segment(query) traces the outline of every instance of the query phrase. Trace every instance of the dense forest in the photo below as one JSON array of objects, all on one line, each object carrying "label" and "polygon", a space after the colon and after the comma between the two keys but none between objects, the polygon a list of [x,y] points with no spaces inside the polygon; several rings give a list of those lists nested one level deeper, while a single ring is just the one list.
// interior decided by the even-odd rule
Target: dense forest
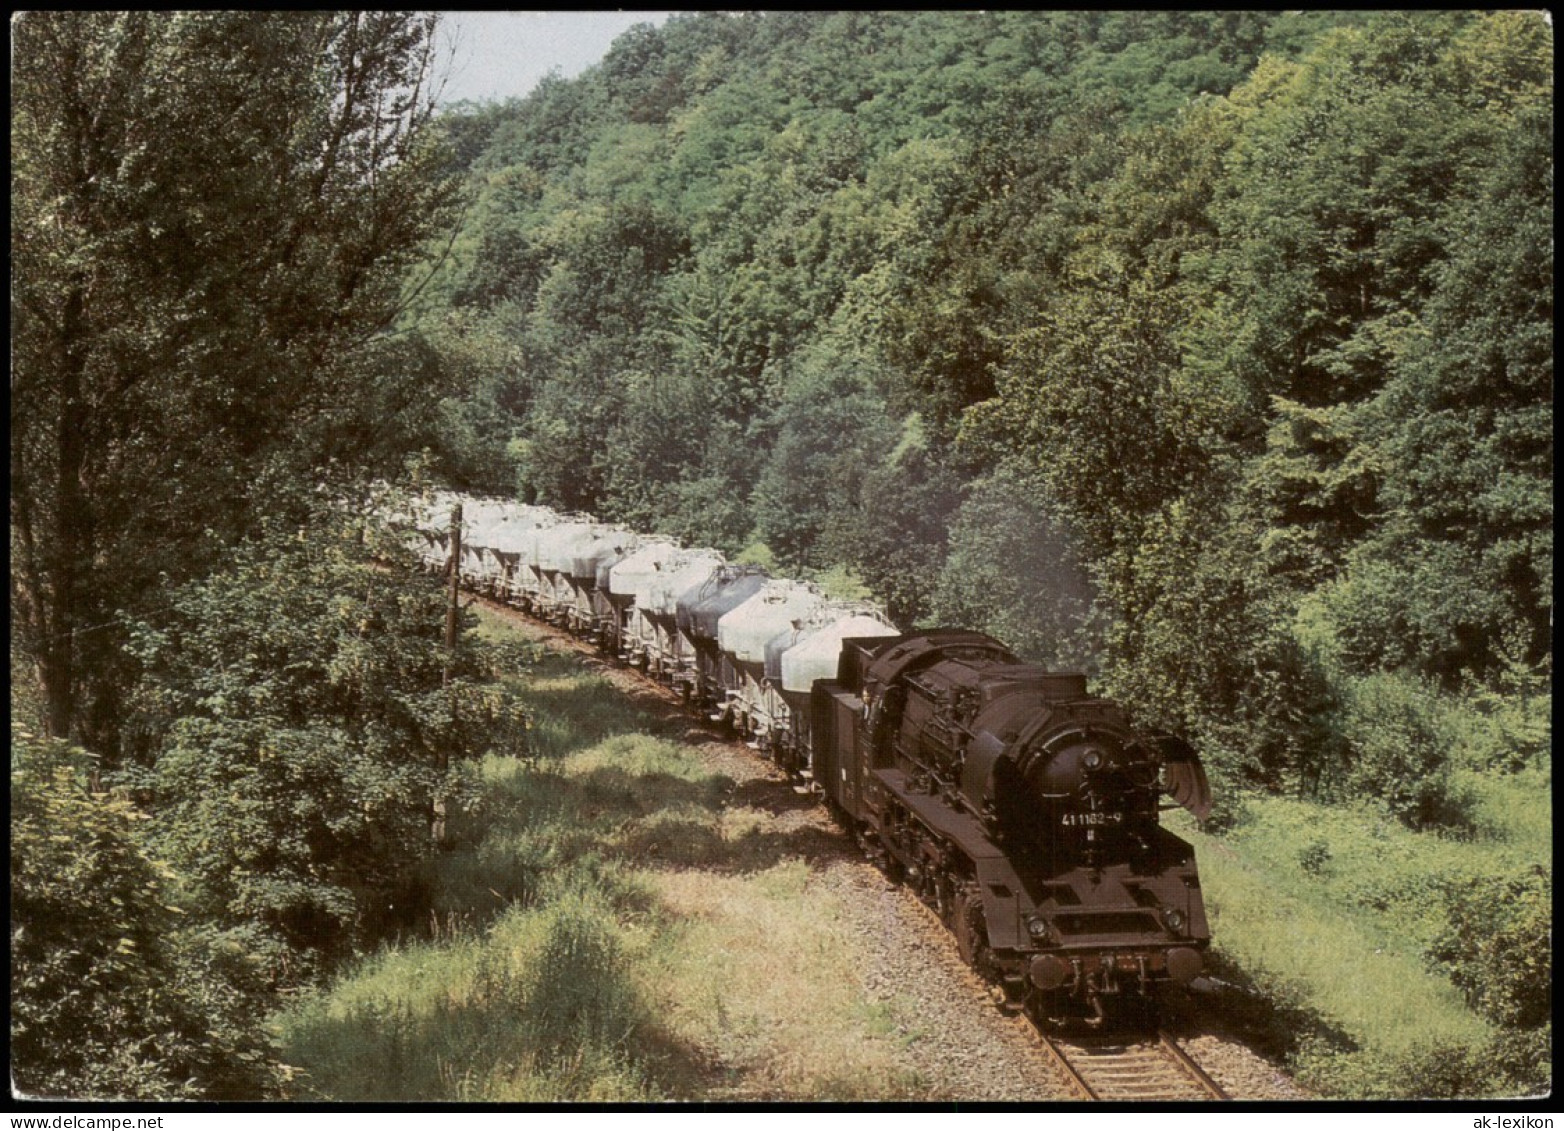
[{"label": "dense forest", "polygon": [[1535,14],[929,13],[693,15],[629,33],[581,80],[546,82],[527,100],[462,112],[443,121],[476,192],[471,211],[410,324],[463,392],[443,402],[438,464],[450,480],[770,559],[795,572],[844,567],[903,623],[957,623],[991,630],[1041,660],[1087,665],[1151,721],[1193,734],[1228,786],[1388,795],[1409,822],[1453,820],[1437,760],[1389,765],[1372,750],[1376,727],[1431,728],[1441,695],[1541,690],[1551,670],[1551,30]]},{"label": "dense forest", "polygon": [[[696,13],[633,29],[579,79],[548,78],[525,100],[440,108],[433,19],[394,14],[36,14],[12,25],[12,1066],[28,1091],[157,1097],[287,1095],[288,1075],[256,1018],[377,938],[369,909],[426,850],[429,801],[475,791],[466,756],[514,744],[521,715],[475,639],[446,650],[439,592],[385,567],[368,484],[436,482],[591,513],[876,597],[901,625],[953,624],[990,631],[1034,660],[1082,668],[1145,723],[1188,735],[1213,775],[1216,835],[1265,826],[1270,805],[1365,806],[1439,845],[1493,842],[1495,796],[1544,806],[1551,781],[1553,29],[1536,12],[984,12]],[[1548,1076],[1550,871],[1475,852],[1472,872],[1370,896],[1419,916],[1421,947],[1498,1036],[1431,1087],[1535,1087]],[[1316,839],[1288,859],[1328,875],[1330,849]]]}]

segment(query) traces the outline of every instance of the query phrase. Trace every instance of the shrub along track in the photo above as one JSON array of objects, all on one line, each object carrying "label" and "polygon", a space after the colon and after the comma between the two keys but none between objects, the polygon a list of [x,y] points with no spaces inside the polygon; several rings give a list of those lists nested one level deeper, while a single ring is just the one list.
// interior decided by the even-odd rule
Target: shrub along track
[{"label": "shrub along track", "polygon": [[[906,888],[892,884],[860,855],[849,836],[816,799],[798,795],[782,773],[743,745],[686,713],[678,694],[632,669],[608,660],[585,642],[497,602],[478,597],[482,606],[515,630],[554,650],[573,655],[655,719],[684,722],[683,737],[712,769],[735,781],[734,801],[765,814],[769,833],[808,833],[810,879],[838,898],[857,959],[861,995],[879,1009],[904,1061],[903,1070],[922,1081],[926,1091],[906,1099],[1016,1102],[1079,1099],[1082,1095],[1047,1052],[1043,1040],[1027,1019],[998,1010],[989,987],[961,961],[954,938],[935,915]],[[1275,1067],[1199,1019],[1199,1002],[1193,1001],[1167,1018],[1172,1033],[1231,1098],[1272,1100],[1309,1098]],[[758,1098],[741,1090],[707,1097],[712,1100]]]}]

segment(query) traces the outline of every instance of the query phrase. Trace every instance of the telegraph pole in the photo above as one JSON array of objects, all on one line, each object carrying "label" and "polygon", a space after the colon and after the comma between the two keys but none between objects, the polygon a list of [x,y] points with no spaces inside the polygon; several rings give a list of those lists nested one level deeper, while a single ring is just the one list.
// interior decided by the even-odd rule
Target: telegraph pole
[{"label": "telegraph pole", "polygon": [[[459,621],[459,597],[461,546],[462,504],[456,503],[451,510],[449,539],[450,555],[448,567],[449,579],[449,598],[446,616],[443,686],[450,693]],[[432,811],[431,836],[436,844],[444,843],[446,830],[446,804],[443,796],[438,796],[433,800]],[[437,753],[437,768],[442,775],[449,769],[449,750],[442,744]],[[455,722],[455,695],[451,692],[452,714]]]}]

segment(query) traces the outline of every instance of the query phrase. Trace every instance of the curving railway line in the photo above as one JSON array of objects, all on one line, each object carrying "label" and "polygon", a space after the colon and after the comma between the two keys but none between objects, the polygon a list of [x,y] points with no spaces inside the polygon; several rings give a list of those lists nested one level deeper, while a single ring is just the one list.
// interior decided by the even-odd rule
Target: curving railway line
[{"label": "curving railway line", "polygon": [[916,893],[954,933],[965,961],[1005,992],[1008,1001],[1062,1026],[1077,1022],[1097,1031],[1143,1011],[1201,974],[1211,937],[1193,848],[1161,822],[1162,811],[1181,806],[1203,819],[1212,799],[1198,753],[1177,735],[1138,728],[1122,705],[1089,693],[1087,675],[1030,665],[994,637],[952,626],[902,631],[874,606],[830,599],[818,587],[727,561],[721,553],[504,500],[449,495],[392,517],[430,572],[447,571],[453,594],[464,584],[573,632],[679,690],[694,711],[726,725],[839,815],[884,872]]}]

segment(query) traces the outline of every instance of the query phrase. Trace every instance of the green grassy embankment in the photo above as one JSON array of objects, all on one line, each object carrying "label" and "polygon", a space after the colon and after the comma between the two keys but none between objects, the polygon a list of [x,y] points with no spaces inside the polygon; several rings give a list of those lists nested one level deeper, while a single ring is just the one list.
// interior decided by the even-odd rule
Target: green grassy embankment
[{"label": "green grassy embankment", "polygon": [[1544,766],[1505,776],[1466,774],[1475,827],[1460,836],[1413,831],[1369,806],[1346,808],[1280,798],[1248,798],[1246,821],[1222,838],[1200,834],[1184,813],[1170,815],[1169,824],[1196,845],[1213,931],[1216,976],[1237,987],[1217,996],[1237,1027],[1294,1070],[1301,1082],[1324,1095],[1359,1098],[1513,1095],[1509,1085],[1470,1063],[1500,1032],[1471,1009],[1440,964],[1426,956],[1445,925],[1449,895],[1497,873],[1518,875],[1551,859],[1550,772]]},{"label": "green grassy embankment", "polygon": [[[529,761],[491,760],[483,765],[485,795],[478,811],[451,821],[457,847],[428,862],[409,893],[417,918],[404,935],[280,1018],[287,1062],[305,1069],[303,1098],[361,1101],[612,1101],[750,1099],[902,1099],[923,1094],[923,1083],[895,1065],[885,1009],[857,993],[852,953],[833,894],[816,883],[819,830],[778,831],[731,777],[714,772],[681,737],[689,723],[648,714],[574,659],[535,651],[519,684],[536,715]],[[503,642],[519,642],[518,630],[487,614],[481,631]]]}]

